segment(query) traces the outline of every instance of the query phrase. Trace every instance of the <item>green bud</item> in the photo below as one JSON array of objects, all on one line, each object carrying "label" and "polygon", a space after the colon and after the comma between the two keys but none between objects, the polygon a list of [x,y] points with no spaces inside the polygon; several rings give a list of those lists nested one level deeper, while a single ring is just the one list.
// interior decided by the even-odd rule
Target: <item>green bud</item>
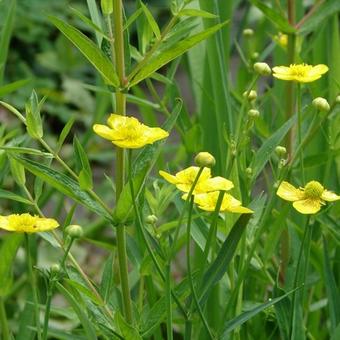
[{"label": "green bud", "polygon": [[259,117],[260,114],[258,110],[254,109],[250,109],[248,112],[248,116],[251,118],[256,119],[258,117]]},{"label": "green bud", "polygon": [[255,90],[251,90],[251,92],[250,90],[248,94],[248,91],[246,91],[243,93],[243,97],[249,99],[247,100],[252,101],[256,99],[257,97],[257,92]]},{"label": "green bud", "polygon": [[340,104],[340,95],[338,95],[335,100],[336,103],[339,104]]},{"label": "green bud", "polygon": [[282,146],[277,146],[275,149],[275,153],[281,158],[285,156],[287,152],[286,148]]},{"label": "green bud", "polygon": [[248,38],[254,35],[254,31],[252,29],[248,28],[247,28],[243,30],[243,36]]},{"label": "green bud", "polygon": [[101,5],[102,13],[105,15],[110,15],[113,11],[113,1],[111,0],[101,0]]},{"label": "green bud", "polygon": [[214,166],[216,162],[215,159],[210,153],[206,152],[201,152],[197,154],[194,160],[197,166],[201,167],[205,167],[210,168]]},{"label": "green bud", "polygon": [[248,177],[252,176],[253,172],[253,171],[251,167],[247,167],[245,170],[246,174]]},{"label": "green bud", "polygon": [[145,222],[148,224],[153,225],[155,225],[157,223],[158,219],[155,215],[148,215],[146,218]]},{"label": "green bud", "polygon": [[330,110],[330,106],[326,99],[321,97],[316,97],[312,102],[312,104],[317,110],[322,111],[328,112]]},{"label": "green bud", "polygon": [[257,60],[259,56],[259,53],[257,52],[253,52],[251,55],[251,59],[253,60]]},{"label": "green bud", "polygon": [[78,225],[70,225],[65,229],[65,233],[69,235],[72,238],[79,238],[83,237],[84,233],[82,227]]},{"label": "green bud", "polygon": [[271,73],[271,69],[267,63],[260,62],[256,62],[253,67],[256,73],[260,74],[261,75],[270,75]]},{"label": "green bud", "polygon": [[60,265],[58,264],[54,264],[52,265],[51,265],[50,269],[50,273],[54,275],[59,273],[61,269]]}]

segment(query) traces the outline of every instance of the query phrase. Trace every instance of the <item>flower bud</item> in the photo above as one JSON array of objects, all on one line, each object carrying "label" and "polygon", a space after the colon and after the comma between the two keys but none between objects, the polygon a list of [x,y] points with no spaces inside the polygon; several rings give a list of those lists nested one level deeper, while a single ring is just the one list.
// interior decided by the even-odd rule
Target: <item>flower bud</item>
[{"label": "flower bud", "polygon": [[113,11],[113,1],[111,0],[101,0],[101,5],[102,11],[104,15],[110,15]]},{"label": "flower bud", "polygon": [[258,110],[254,109],[250,109],[248,112],[248,116],[251,118],[256,119],[258,117],[259,117],[260,114]]},{"label": "flower bud", "polygon": [[197,166],[201,167],[205,167],[210,168],[214,166],[216,162],[215,159],[210,153],[206,152],[201,152],[197,154],[194,160]]},{"label": "flower bud", "polygon": [[50,273],[54,275],[59,273],[61,269],[60,265],[58,264],[54,264],[52,265],[51,265],[50,269]]},{"label": "flower bud", "polygon": [[282,146],[277,146],[275,149],[275,153],[281,158],[285,156],[287,152],[286,148]]},{"label": "flower bud", "polygon": [[336,103],[339,104],[340,104],[340,95],[338,95],[335,100]]},{"label": "flower bud", "polygon": [[146,218],[145,222],[148,224],[153,225],[157,223],[158,219],[155,215],[148,215]]},{"label": "flower bud", "polygon": [[282,169],[287,163],[288,162],[284,159],[280,159],[278,166],[279,169]]},{"label": "flower bud", "polygon": [[243,30],[243,36],[248,38],[254,35],[254,31],[252,29],[248,28],[247,28]]},{"label": "flower bud", "polygon": [[312,104],[317,110],[322,111],[328,112],[330,110],[330,106],[326,99],[325,99],[321,97],[316,97],[312,102]]},{"label": "flower bud", "polygon": [[253,67],[256,73],[260,74],[261,75],[270,75],[271,73],[271,69],[267,63],[260,62],[256,62]]},{"label": "flower bud", "polygon": [[247,176],[250,177],[252,176],[253,172],[252,168],[251,167],[247,167],[245,170]]},{"label": "flower bud", "polygon": [[259,56],[259,53],[257,52],[253,52],[251,55],[251,59],[253,60],[257,60]]},{"label": "flower bud", "polygon": [[83,231],[82,227],[78,225],[70,225],[65,229],[65,233],[69,235],[72,238],[79,238],[83,237],[84,232]]},{"label": "flower bud", "polygon": [[248,94],[248,91],[246,91],[243,93],[243,97],[249,99],[247,100],[252,101],[256,99],[257,97],[257,92],[255,90],[251,90],[251,92],[250,90]]}]

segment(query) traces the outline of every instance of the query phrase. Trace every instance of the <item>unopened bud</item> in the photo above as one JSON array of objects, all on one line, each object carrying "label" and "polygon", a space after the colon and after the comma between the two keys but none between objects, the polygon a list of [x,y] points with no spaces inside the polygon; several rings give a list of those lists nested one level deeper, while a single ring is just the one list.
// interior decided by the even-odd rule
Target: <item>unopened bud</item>
[{"label": "unopened bud", "polygon": [[336,103],[339,104],[340,104],[340,95],[338,95],[335,100]]},{"label": "unopened bud", "polygon": [[158,219],[155,215],[149,215],[145,218],[147,219],[145,220],[147,224],[149,224],[153,225],[157,223]]},{"label": "unopened bud", "polygon": [[286,148],[282,146],[277,146],[275,149],[275,153],[281,158],[285,156],[287,152]]},{"label": "unopened bud", "polygon": [[243,30],[243,35],[246,37],[250,37],[254,35],[254,31],[252,29],[248,28],[247,28]]},{"label": "unopened bud", "polygon": [[79,238],[83,237],[84,232],[83,231],[82,227],[78,225],[69,225],[65,230],[66,234],[67,234],[72,238]]},{"label": "unopened bud", "polygon": [[252,168],[248,167],[245,169],[246,174],[248,177],[252,176],[253,172]]},{"label": "unopened bud", "polygon": [[113,11],[113,1],[111,0],[101,0],[101,8],[104,15],[110,15]]},{"label": "unopened bud", "polygon": [[250,90],[248,94],[248,91],[246,91],[243,93],[243,97],[249,99],[247,100],[252,101],[256,99],[257,97],[257,92],[255,90],[251,90],[251,92]]},{"label": "unopened bud", "polygon": [[326,99],[321,97],[316,97],[312,102],[312,104],[317,110],[322,111],[328,112],[330,110],[330,106]]},{"label": "unopened bud", "polygon": [[259,117],[260,114],[258,110],[254,109],[250,109],[248,112],[248,116],[251,118],[256,119],[258,117]]},{"label": "unopened bud", "polygon": [[55,274],[59,273],[61,269],[60,265],[58,264],[55,264],[51,265],[50,269],[50,273],[54,275]]},{"label": "unopened bud", "polygon": [[287,163],[288,162],[284,159],[280,159],[278,167],[279,167],[279,169],[283,168]]},{"label": "unopened bud", "polygon": [[216,162],[215,159],[210,153],[206,152],[201,152],[197,154],[194,160],[197,166],[201,167],[205,167],[210,168],[214,166]]},{"label": "unopened bud", "polygon": [[257,52],[253,52],[251,55],[251,59],[256,60],[258,59],[259,55],[259,53]]},{"label": "unopened bud", "polygon": [[256,62],[253,67],[256,73],[260,74],[261,75],[270,75],[271,73],[271,69],[267,63],[260,62]]}]

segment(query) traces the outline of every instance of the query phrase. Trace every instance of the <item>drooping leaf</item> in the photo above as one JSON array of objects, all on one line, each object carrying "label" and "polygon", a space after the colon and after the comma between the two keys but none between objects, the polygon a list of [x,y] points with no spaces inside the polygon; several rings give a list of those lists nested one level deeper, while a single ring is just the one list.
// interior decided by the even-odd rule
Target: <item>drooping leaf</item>
[{"label": "drooping leaf", "polygon": [[20,196],[8,191],[1,189],[0,190],[0,199],[5,199],[12,200],[23,203],[28,205],[32,205],[33,203],[30,201]]}]

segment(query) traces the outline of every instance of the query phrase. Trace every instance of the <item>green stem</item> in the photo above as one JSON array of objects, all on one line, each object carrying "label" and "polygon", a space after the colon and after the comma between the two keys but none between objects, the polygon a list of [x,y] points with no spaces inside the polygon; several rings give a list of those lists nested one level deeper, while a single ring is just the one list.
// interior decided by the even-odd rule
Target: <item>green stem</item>
[{"label": "green stem", "polygon": [[25,240],[27,256],[28,277],[30,281],[32,291],[33,295],[34,303],[35,321],[36,321],[37,334],[38,340],[41,340],[40,314],[38,296],[35,277],[33,271],[32,265],[32,261],[30,249],[29,235],[25,232]]},{"label": "green stem", "polygon": [[301,86],[298,82],[297,87],[297,112],[298,122],[297,126],[298,132],[298,143],[300,163],[300,165],[302,180],[303,184],[305,184],[305,175],[304,170],[303,155],[303,151],[302,147],[299,147],[302,143],[302,122],[303,122],[302,118],[302,114],[301,109],[302,111],[301,102]]},{"label": "green stem", "polygon": [[6,311],[5,307],[4,300],[1,296],[0,299],[0,320],[2,340],[10,340],[10,333],[7,318]]},{"label": "green stem", "polygon": [[194,196],[191,196],[190,201],[188,216],[186,242],[186,250],[187,268],[187,272],[192,296],[198,312],[202,322],[208,334],[210,339],[214,339],[207,321],[204,316],[203,311],[200,305],[195,288],[193,283],[191,267],[191,227],[192,213],[194,200]]},{"label": "green stem", "polygon": [[173,324],[172,316],[171,287],[171,269],[169,264],[168,263],[166,270],[166,295],[167,315],[167,340],[173,340]]}]

